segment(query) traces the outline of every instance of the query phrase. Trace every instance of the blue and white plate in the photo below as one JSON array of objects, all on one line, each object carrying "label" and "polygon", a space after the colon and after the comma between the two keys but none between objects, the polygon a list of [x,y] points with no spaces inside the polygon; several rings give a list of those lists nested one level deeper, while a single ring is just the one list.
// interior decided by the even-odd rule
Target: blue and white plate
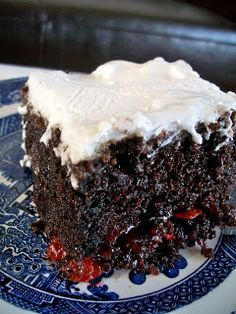
[{"label": "blue and white plate", "polygon": [[23,308],[41,313],[54,313],[58,314],[67,313],[156,313],[168,312],[197,300],[219,285],[230,273],[236,266],[236,237],[223,235],[219,230],[216,239],[209,241],[209,245],[214,248],[215,254],[214,259],[206,259],[200,255],[200,249],[196,247],[182,251],[183,257],[172,270],[167,269],[158,276],[147,276],[135,275],[126,271],[115,271],[112,276],[104,275],[100,283],[86,284],[74,284],[62,278],[58,272],[57,265],[48,262],[43,258],[47,247],[47,240],[42,236],[37,236],[32,233],[30,227],[32,222],[38,218],[35,208],[31,202],[32,190],[32,178],[29,169],[22,169],[19,162],[24,154],[21,148],[21,118],[17,112],[17,105],[20,101],[20,95],[19,91],[25,82],[26,78],[0,81],[0,298]]}]

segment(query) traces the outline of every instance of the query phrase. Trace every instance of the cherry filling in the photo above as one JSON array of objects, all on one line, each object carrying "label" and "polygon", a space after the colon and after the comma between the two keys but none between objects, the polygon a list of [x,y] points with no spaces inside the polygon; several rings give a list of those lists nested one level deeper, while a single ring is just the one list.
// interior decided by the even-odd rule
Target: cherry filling
[{"label": "cherry filling", "polygon": [[190,209],[185,212],[180,212],[175,214],[174,217],[180,219],[191,220],[196,218],[197,216],[202,215],[202,210],[196,208],[192,208]]},{"label": "cherry filling", "polygon": [[[100,257],[104,260],[109,261],[112,256],[112,251],[111,244],[116,247],[119,248],[128,254],[130,252],[136,255],[137,261],[137,266],[143,269],[144,267],[144,261],[141,257],[141,253],[147,250],[150,252],[156,252],[157,248],[160,247],[161,254],[165,255],[165,247],[163,244],[163,239],[165,245],[169,245],[166,241],[170,242],[178,240],[178,236],[175,235],[174,224],[170,221],[168,222],[163,222],[156,225],[152,223],[150,224],[142,224],[132,229],[128,233],[123,234],[118,230],[115,229],[110,231],[107,237],[107,245],[100,253]],[[102,273],[101,265],[95,260],[89,257],[83,257],[82,260],[76,260],[67,254],[62,243],[59,238],[54,237],[49,246],[47,252],[48,259],[60,263],[61,269],[68,279],[74,282],[88,282],[100,276]],[[195,219],[197,217],[203,214],[202,210],[197,208],[191,208],[184,212],[179,212],[174,214],[174,218],[186,221]],[[212,250],[208,249],[204,243],[199,243],[202,248],[202,254],[208,257],[212,255]],[[153,274],[158,274],[158,268],[153,264],[152,270],[148,270]]]},{"label": "cherry filling", "polygon": [[102,274],[101,268],[99,264],[94,260],[90,258],[84,257],[86,258],[83,258],[81,264],[74,260],[71,260],[68,266],[71,271],[71,275],[69,277],[70,280],[74,282],[87,282],[91,280],[96,278]]},{"label": "cherry filling", "polygon": [[51,242],[47,250],[47,255],[49,259],[56,262],[59,261],[63,260],[66,257],[66,253],[62,244],[59,238],[54,238]]},{"label": "cherry filling", "polygon": [[175,235],[174,237],[174,234],[170,233],[166,233],[164,236],[166,240],[170,241],[170,240],[174,239]]},{"label": "cherry filling", "polygon": [[100,265],[94,260],[85,256],[81,261],[77,261],[68,257],[62,243],[59,238],[53,238],[47,250],[47,256],[49,260],[57,262],[62,262],[63,260],[62,272],[66,273],[68,279],[74,282],[87,282],[100,276],[102,273]]}]

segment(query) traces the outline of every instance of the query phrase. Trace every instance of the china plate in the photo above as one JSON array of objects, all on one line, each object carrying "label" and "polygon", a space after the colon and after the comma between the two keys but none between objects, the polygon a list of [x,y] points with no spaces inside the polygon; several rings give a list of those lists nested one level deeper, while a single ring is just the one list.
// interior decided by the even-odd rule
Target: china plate
[{"label": "china plate", "polygon": [[0,81],[0,234],[0,297],[5,300],[25,309],[36,311],[42,313],[110,313],[161,313],[170,311],[197,300],[219,285],[230,273],[236,266],[236,237],[223,235],[219,230],[216,239],[209,241],[209,245],[214,249],[215,255],[213,259],[207,259],[201,256],[199,247],[188,249],[182,252],[184,263],[176,264],[174,270],[164,272],[158,276],[134,277],[130,280],[130,274],[126,271],[116,271],[111,277],[105,275],[98,284],[74,284],[60,277],[57,269],[57,265],[47,262],[44,258],[48,240],[41,236],[32,235],[30,226],[33,221],[37,219],[37,214],[35,208],[31,202],[32,192],[32,177],[29,169],[21,169],[19,162],[24,154],[21,148],[21,118],[17,112],[17,104],[21,100],[19,91],[27,79],[24,78]]}]

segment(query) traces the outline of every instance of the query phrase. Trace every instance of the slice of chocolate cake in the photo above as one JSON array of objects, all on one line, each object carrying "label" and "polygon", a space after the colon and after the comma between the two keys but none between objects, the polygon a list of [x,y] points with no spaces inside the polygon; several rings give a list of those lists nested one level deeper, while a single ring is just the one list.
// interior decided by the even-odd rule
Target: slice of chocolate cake
[{"label": "slice of chocolate cake", "polygon": [[235,182],[236,168],[235,124],[236,96],[233,92],[225,93],[216,86],[204,80],[184,61],[168,63],[160,57],[143,64],[138,64],[122,61],[114,61],[101,66],[90,75],[77,75],[60,72],[39,72],[31,74],[23,92],[23,103],[20,110],[23,115],[23,127],[26,152],[24,162],[30,163],[34,176],[34,200],[49,239],[48,258],[59,262],[62,271],[71,281],[88,281],[113,268],[135,269],[156,274],[165,262],[171,266],[179,256],[179,249],[199,243],[202,248],[202,255],[211,256],[213,252],[207,246],[206,240],[215,237],[215,228],[236,225],[236,210],[228,201]]}]

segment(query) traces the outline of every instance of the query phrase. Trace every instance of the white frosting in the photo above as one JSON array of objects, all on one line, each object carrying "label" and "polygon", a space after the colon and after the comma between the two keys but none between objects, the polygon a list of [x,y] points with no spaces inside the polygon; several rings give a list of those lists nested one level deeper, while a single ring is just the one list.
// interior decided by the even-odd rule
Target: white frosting
[{"label": "white frosting", "polygon": [[[31,74],[28,81],[29,91],[29,101],[33,106],[34,111],[39,113],[49,121],[47,130],[40,140],[47,145],[53,128],[59,127],[61,131],[61,143],[55,150],[56,155],[61,156],[62,164],[66,164],[70,160],[75,164],[81,160],[89,158],[98,152],[102,144],[110,141],[116,141],[133,134],[144,137],[147,141],[152,135],[157,135],[163,130],[169,130],[177,132],[184,129],[191,133],[194,141],[200,145],[203,137],[194,129],[200,121],[206,125],[217,120],[224,112],[236,109],[236,96],[233,92],[225,93],[215,85],[200,78],[198,73],[194,71],[186,62],[180,60],[169,64],[160,57],[142,64],[138,64],[124,61],[115,61],[109,62],[99,67],[91,74],[67,74],[59,71],[45,72],[36,72]],[[223,134],[232,138],[232,131],[229,127]]]},{"label": "white frosting", "polygon": [[25,167],[31,168],[31,157],[28,155],[26,154],[24,155],[22,160],[20,160],[20,163],[21,167],[27,166]]}]

